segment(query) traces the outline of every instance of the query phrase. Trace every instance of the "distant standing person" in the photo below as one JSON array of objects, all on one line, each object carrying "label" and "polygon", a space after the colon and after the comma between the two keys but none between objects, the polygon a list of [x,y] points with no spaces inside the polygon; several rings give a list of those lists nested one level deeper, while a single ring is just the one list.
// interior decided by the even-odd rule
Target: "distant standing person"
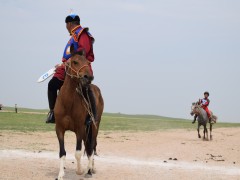
[{"label": "distant standing person", "polygon": [[54,108],[57,96],[57,93],[60,89],[63,84],[65,76],[65,67],[64,62],[67,62],[70,57],[71,57],[70,50],[71,45],[75,46],[74,47],[74,51],[78,51],[83,50],[85,53],[85,55],[89,62],[93,62],[94,60],[93,45],[94,39],[90,33],[89,34],[88,28],[85,28],[81,27],[80,23],[80,19],[78,15],[74,14],[70,14],[65,18],[66,28],[71,36],[71,37],[66,46],[64,51],[62,61],[64,63],[56,67],[56,72],[51,80],[49,81],[48,86],[48,96],[49,106],[50,110],[47,117],[46,123],[55,123],[54,111]]},{"label": "distant standing person", "polygon": [[17,104],[15,104],[15,113],[18,113]]}]

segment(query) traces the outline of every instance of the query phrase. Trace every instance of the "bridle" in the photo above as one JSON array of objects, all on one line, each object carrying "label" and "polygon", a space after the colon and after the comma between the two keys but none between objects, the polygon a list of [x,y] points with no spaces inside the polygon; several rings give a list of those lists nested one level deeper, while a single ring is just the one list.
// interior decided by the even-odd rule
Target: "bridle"
[{"label": "bridle", "polygon": [[[82,79],[83,78],[80,74],[80,71],[85,68],[88,67],[90,67],[90,64],[86,64],[82,66],[77,70],[74,69],[71,65],[71,59],[69,59],[68,62],[65,62],[65,70],[66,74],[72,78],[74,77],[78,79]],[[71,71],[70,74],[68,71],[68,67],[70,70]],[[76,74],[73,74],[71,72],[74,72]]]},{"label": "bridle", "polygon": [[[200,111],[201,105],[200,105],[197,103],[194,104],[194,109],[192,109],[192,113],[194,114],[198,114],[196,113],[200,114],[201,112]],[[195,110],[196,109],[198,110]]]}]

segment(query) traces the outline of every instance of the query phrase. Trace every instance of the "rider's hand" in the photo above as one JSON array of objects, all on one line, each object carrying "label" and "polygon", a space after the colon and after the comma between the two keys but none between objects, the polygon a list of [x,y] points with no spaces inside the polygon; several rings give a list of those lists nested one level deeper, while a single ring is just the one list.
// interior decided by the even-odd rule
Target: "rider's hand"
[{"label": "rider's hand", "polygon": [[55,67],[56,69],[62,67],[60,68],[64,67],[64,63],[60,64],[55,65]]},{"label": "rider's hand", "polygon": [[201,102],[201,99],[199,99],[198,103],[200,106]]},{"label": "rider's hand", "polygon": [[57,68],[61,66],[61,64],[57,64],[56,66],[55,64],[55,68]]}]

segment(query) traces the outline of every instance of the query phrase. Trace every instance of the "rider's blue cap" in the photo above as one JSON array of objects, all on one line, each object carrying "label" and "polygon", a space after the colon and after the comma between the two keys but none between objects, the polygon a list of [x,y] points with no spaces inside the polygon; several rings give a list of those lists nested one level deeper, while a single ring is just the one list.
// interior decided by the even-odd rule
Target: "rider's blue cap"
[{"label": "rider's blue cap", "polygon": [[65,20],[65,23],[71,22],[75,21],[80,22],[80,17],[76,14],[71,14],[67,16]]}]

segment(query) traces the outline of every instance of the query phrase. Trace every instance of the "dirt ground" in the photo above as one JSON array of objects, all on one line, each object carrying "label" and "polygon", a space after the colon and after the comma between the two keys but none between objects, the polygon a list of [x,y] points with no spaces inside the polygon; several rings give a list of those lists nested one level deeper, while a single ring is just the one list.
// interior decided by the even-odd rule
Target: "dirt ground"
[{"label": "dirt ground", "polygon": [[[98,139],[98,144],[97,151],[99,156],[95,156],[95,164],[97,169],[97,173],[93,175],[92,180],[163,180],[195,179],[198,180],[204,179],[217,180],[225,179],[229,180],[240,179],[240,128],[214,129],[212,141],[204,141],[197,138],[197,131],[193,130],[173,130],[157,132],[141,132],[137,133],[121,132],[100,132]],[[40,132],[25,133],[5,131],[0,131],[0,179],[13,180],[17,179],[28,180],[52,180],[57,177],[59,168],[58,149],[58,142],[54,132]],[[75,146],[76,141],[75,136],[72,132],[67,132],[65,140],[67,153],[64,178],[70,180],[84,180],[84,175],[79,176],[75,174],[76,162],[74,158]],[[87,166],[87,159],[85,155],[82,160],[84,170]]]}]

